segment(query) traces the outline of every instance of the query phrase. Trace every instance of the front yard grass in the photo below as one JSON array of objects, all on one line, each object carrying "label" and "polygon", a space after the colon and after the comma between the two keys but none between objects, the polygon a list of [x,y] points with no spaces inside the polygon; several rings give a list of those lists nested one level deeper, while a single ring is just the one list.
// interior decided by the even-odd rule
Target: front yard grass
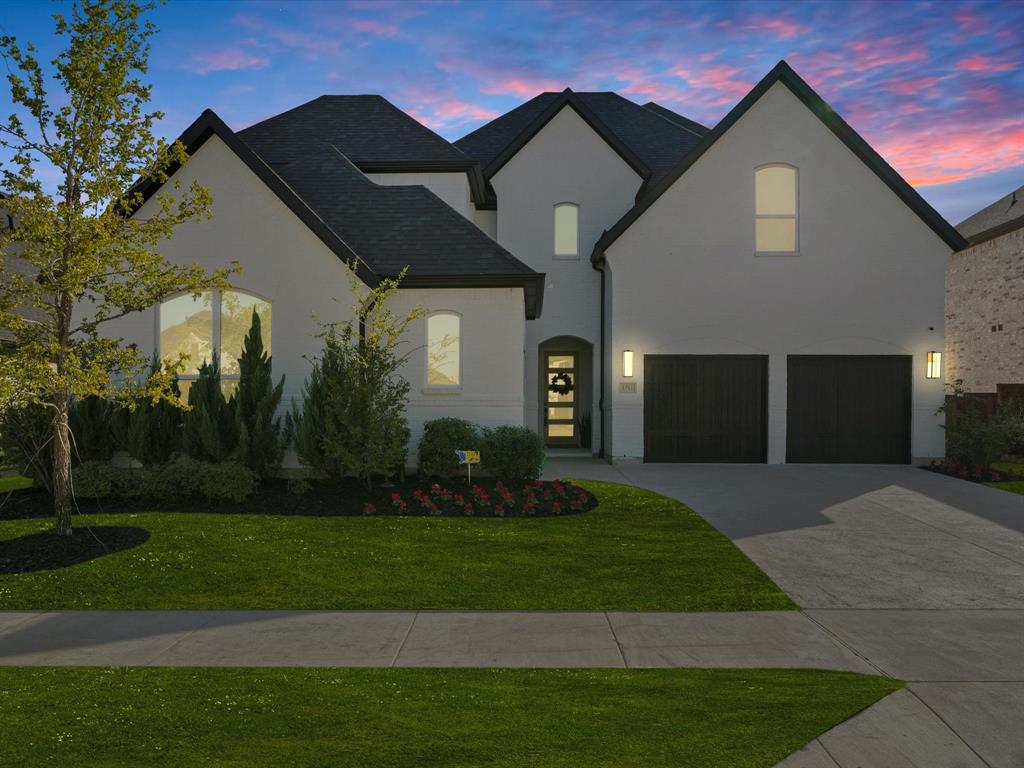
[{"label": "front yard grass", "polygon": [[25,537],[51,528],[50,519],[0,520],[0,609],[346,609],[623,610],[719,611],[796,609],[795,604],[737,547],[687,506],[643,489],[590,481],[579,483],[598,497],[598,506],[589,512],[561,517],[536,518],[374,517],[319,517],[155,512],[77,516],[75,537],[91,537],[88,525],[144,528],[140,545],[54,570],[4,568],[4,553],[23,553]]},{"label": "front yard grass", "polygon": [[849,673],[814,670],[743,670],[661,669],[639,670],[111,668],[12,668],[0,668],[0,698],[4,703],[0,745],[5,764],[23,766],[188,767],[361,766],[615,767],[700,766],[704,768],[768,768],[812,739],[902,686],[898,680]]},{"label": "front yard grass", "polygon": [[[1018,494],[1024,495],[1024,480],[1010,481],[988,482],[984,483],[990,487],[996,488]],[[992,464],[992,468],[1007,473],[1024,474],[1024,464],[1020,463],[1001,462]]]},{"label": "front yard grass", "polygon": [[29,488],[33,485],[32,479],[18,475],[9,475],[7,476],[0,476],[0,493],[6,493],[12,491]]}]

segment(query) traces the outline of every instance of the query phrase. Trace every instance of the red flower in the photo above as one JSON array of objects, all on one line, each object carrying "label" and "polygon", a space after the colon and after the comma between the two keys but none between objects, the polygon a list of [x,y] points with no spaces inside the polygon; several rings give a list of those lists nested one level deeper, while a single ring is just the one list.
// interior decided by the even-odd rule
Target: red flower
[{"label": "red flower", "polygon": [[552,510],[554,514],[560,514],[561,512],[561,508],[560,503],[556,501],[552,506]]},{"label": "red flower", "polygon": [[364,505],[364,514],[372,514],[377,510],[374,504],[367,502]]},{"label": "red flower", "polygon": [[454,502],[459,505],[465,504],[464,503],[464,497],[460,494],[456,494],[454,497]]},{"label": "red flower", "polygon": [[503,505],[499,504],[497,504],[494,510],[497,515],[502,516],[503,516],[505,512],[504,507]]},{"label": "red flower", "polygon": [[467,514],[471,514],[473,510],[473,508],[472,504],[468,503],[466,503],[463,508],[464,513]]}]

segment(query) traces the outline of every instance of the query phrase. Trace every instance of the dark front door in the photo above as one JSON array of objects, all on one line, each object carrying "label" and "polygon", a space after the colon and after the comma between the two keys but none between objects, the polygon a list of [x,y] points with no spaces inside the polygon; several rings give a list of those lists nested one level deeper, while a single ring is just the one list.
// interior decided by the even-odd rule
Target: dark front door
[{"label": "dark front door", "polygon": [[819,463],[909,463],[911,449],[911,356],[790,356],[787,361],[787,461]]},{"label": "dark front door", "polygon": [[701,356],[691,355],[647,355],[644,359],[644,426],[645,460],[652,462],[763,462],[766,458],[766,424],[767,360],[766,356],[724,355]]},{"label": "dark front door", "polygon": [[547,352],[544,356],[546,373],[545,399],[545,443],[550,446],[572,447],[579,446],[579,439],[577,418],[578,412],[577,371],[578,358],[576,352]]}]

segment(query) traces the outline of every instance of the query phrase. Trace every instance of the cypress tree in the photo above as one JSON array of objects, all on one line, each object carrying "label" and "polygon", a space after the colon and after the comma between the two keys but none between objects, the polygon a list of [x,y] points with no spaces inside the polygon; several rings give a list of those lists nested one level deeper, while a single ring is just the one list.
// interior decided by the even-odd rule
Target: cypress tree
[{"label": "cypress tree", "polygon": [[272,357],[264,351],[260,317],[254,308],[250,329],[244,340],[242,353],[239,359],[240,379],[234,399],[238,438],[238,460],[260,475],[265,475],[280,464],[283,454],[284,445],[281,435],[281,422],[275,415],[283,393],[284,376],[274,385],[272,379]]},{"label": "cypress tree", "polygon": [[221,387],[221,375],[215,349],[212,362],[202,362],[197,379],[193,381],[188,393],[188,404],[190,408],[184,415],[182,448],[185,454],[198,461],[221,462],[229,459],[237,447],[238,437],[234,413],[235,399],[226,400]]}]

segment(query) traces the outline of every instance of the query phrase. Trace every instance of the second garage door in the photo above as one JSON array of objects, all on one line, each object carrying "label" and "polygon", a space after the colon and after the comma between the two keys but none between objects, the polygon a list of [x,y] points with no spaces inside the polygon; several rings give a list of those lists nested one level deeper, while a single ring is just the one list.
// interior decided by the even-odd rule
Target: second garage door
[{"label": "second garage door", "polygon": [[646,461],[677,462],[764,462],[766,449],[766,386],[767,357],[761,356],[727,355],[700,356],[689,355],[647,355],[644,359],[644,440]]},{"label": "second garage door", "polygon": [[911,398],[911,358],[907,356],[790,356],[788,360],[787,413],[787,462],[850,463],[906,463],[910,462]]}]

